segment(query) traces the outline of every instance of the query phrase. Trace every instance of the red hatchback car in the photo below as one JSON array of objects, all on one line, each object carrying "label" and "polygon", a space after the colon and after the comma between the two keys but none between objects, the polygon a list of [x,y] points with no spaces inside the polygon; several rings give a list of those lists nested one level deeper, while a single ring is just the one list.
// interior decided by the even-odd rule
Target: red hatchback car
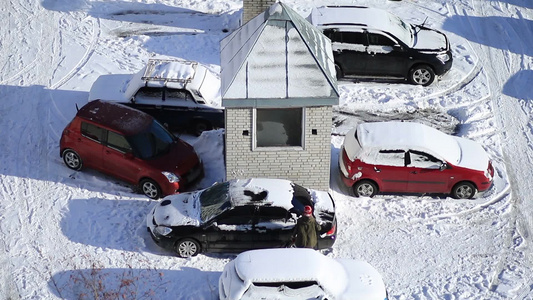
[{"label": "red hatchback car", "polygon": [[144,194],[149,197],[155,199],[175,193],[203,175],[203,166],[192,146],[173,135],[149,115],[142,112],[117,103],[96,100],[88,103],[79,110],[74,118],[64,129],[60,142],[60,155],[68,167],[74,170],[79,170],[83,167],[94,169],[113,176],[132,184],[138,185]]},{"label": "red hatchback car", "polygon": [[340,153],[339,164],[343,181],[347,186],[352,188],[355,195],[372,197],[378,192],[423,193],[438,193],[451,194],[453,198],[468,199],[473,198],[477,191],[485,191],[491,187],[494,174],[494,170],[488,155],[480,145],[468,139],[448,135],[433,128],[419,123],[403,122],[377,122],[360,124],[346,135],[344,143]]}]

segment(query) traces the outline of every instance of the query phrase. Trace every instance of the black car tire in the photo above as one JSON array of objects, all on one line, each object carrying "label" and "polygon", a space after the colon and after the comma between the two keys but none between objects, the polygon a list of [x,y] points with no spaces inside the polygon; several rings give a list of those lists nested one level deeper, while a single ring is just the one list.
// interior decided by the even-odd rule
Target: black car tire
[{"label": "black car tire", "polygon": [[200,120],[196,120],[198,121],[194,121],[191,126],[191,133],[195,135],[195,136],[199,136],[205,131],[211,130],[212,128],[212,126],[206,121]]},{"label": "black car tire", "polygon": [[82,168],[83,164],[81,157],[74,150],[70,149],[65,149],[62,154],[64,162],[70,169],[76,170],[80,170]]},{"label": "black car tire", "polygon": [[356,182],[353,186],[353,192],[356,197],[361,197],[359,196],[368,197],[372,197],[378,192],[378,188],[376,184],[373,182],[369,180],[363,180]]},{"label": "black car tire", "polygon": [[452,189],[452,197],[458,199],[472,199],[477,192],[477,189],[472,183],[468,182],[458,182]]},{"label": "black car tire", "polygon": [[430,85],[434,80],[435,78],[435,73],[431,67],[427,65],[417,65],[412,68],[409,73],[409,80],[412,84],[426,86]]},{"label": "black car tire", "polygon": [[186,258],[196,256],[200,251],[200,246],[198,242],[194,240],[189,238],[185,238],[177,242],[175,246],[175,250],[179,257]]},{"label": "black car tire", "polygon": [[343,72],[342,70],[338,64],[335,64],[336,78],[339,79],[343,78],[344,76]]},{"label": "black car tire", "polygon": [[150,179],[142,179],[140,183],[140,189],[143,194],[152,199],[157,199],[161,198],[162,194],[161,188],[159,186],[156,182]]}]

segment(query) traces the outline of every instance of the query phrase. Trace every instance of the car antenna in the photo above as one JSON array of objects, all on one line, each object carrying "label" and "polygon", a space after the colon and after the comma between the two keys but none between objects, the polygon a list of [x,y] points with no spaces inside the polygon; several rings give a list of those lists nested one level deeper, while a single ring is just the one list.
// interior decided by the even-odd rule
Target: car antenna
[{"label": "car antenna", "polygon": [[75,103],[76,109],[78,112],[79,110],[79,108],[77,103]]}]

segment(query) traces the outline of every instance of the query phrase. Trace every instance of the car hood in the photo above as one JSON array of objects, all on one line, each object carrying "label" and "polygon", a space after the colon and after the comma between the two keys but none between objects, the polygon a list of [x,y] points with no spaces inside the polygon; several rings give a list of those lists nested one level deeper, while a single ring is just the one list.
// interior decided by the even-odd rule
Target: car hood
[{"label": "car hood", "polygon": [[89,101],[98,99],[110,101],[114,101],[124,103],[129,101],[128,97],[126,96],[125,91],[126,87],[132,76],[132,74],[111,74],[109,75],[103,75],[99,76],[92,86],[89,93]]},{"label": "car hood", "polygon": [[458,144],[461,149],[461,156],[457,166],[476,170],[481,171],[487,170],[489,163],[489,157],[485,150],[482,147],[482,146],[475,142],[464,138],[456,137],[455,138]]},{"label": "car hood", "polygon": [[199,160],[198,156],[191,145],[180,139],[178,139],[175,143],[174,142],[167,153],[149,161],[151,166],[163,171],[167,171],[179,175],[186,173],[192,168],[198,164]]},{"label": "car hood", "polygon": [[166,197],[153,208],[152,212],[147,219],[147,226],[151,228],[155,227],[152,220],[158,225],[167,226],[200,226],[200,208],[197,199],[196,192],[177,194]]},{"label": "car hood", "polygon": [[347,300],[352,299],[370,299],[381,300],[386,298],[386,288],[382,278],[378,271],[365,261],[346,259],[336,259],[345,269],[348,275],[348,286],[339,299],[343,299]]},{"label": "car hood", "polygon": [[417,32],[415,36],[415,42],[412,48],[419,50],[432,51],[444,51],[448,49],[448,44],[447,37],[442,32],[422,26],[418,25],[419,26],[414,26],[413,31]]}]

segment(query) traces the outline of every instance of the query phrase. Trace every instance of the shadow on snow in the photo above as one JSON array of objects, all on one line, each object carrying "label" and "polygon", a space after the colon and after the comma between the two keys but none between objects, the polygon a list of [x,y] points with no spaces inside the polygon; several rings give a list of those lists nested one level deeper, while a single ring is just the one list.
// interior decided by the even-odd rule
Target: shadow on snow
[{"label": "shadow on snow", "polygon": [[[101,268],[94,266],[89,269],[76,269],[63,271],[53,274],[48,283],[48,288],[53,294],[62,299],[191,299],[218,299],[218,280],[222,272],[204,271],[194,268],[182,267],[178,270],[145,269],[123,268]],[[182,287],[195,287],[185,289]]]}]

